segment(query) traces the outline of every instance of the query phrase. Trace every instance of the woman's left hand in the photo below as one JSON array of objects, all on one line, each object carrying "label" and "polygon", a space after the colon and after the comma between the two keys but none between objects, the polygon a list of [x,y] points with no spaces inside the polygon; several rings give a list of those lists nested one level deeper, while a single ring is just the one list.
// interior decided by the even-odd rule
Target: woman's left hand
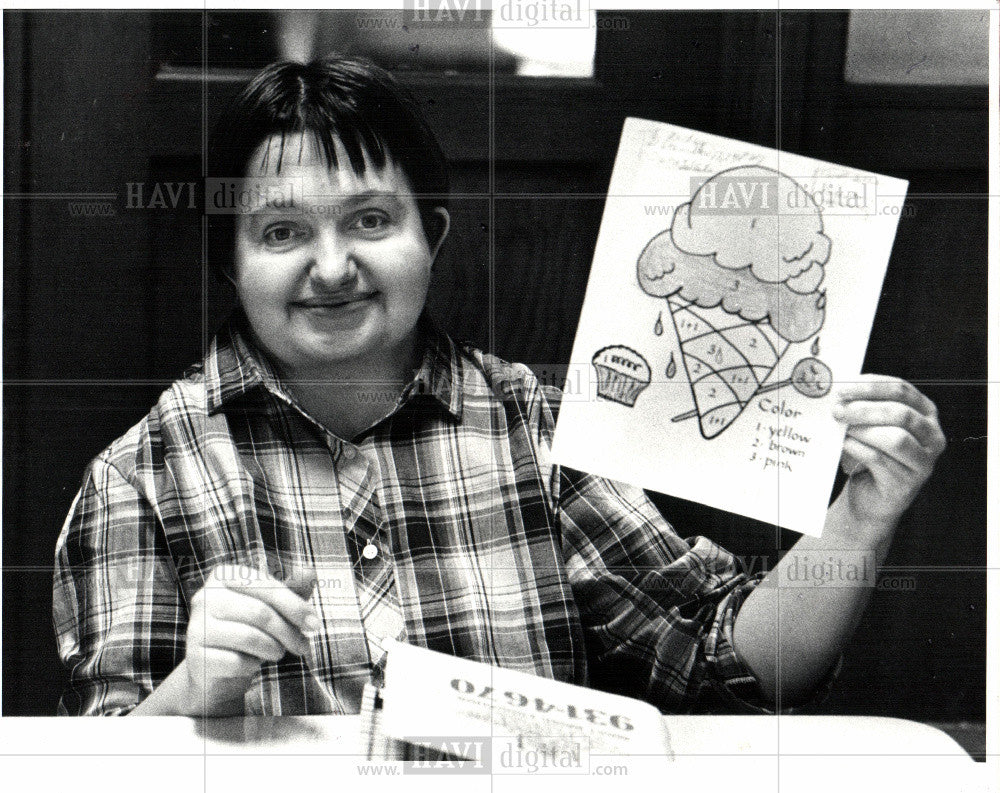
[{"label": "woman's left hand", "polygon": [[939,423],[936,405],[910,383],[897,378],[878,375],[862,375],[857,382],[842,386],[837,393],[833,412],[834,418],[848,425],[841,461],[843,469],[849,478],[842,495],[855,520],[867,524],[894,524],[912,502],[932,471],[936,460],[946,447],[946,440]]}]

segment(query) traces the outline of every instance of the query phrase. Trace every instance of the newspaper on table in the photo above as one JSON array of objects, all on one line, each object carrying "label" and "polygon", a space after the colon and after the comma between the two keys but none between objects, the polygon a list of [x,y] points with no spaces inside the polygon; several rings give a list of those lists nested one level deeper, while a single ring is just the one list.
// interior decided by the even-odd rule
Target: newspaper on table
[{"label": "newspaper on table", "polygon": [[905,181],[658,122],[629,118],[625,123],[609,189],[553,442],[554,462],[813,535],[821,534],[846,430],[832,416],[835,385],[858,378],[907,188]]},{"label": "newspaper on table", "polygon": [[530,756],[535,764],[546,762],[551,770],[588,772],[590,755],[649,755],[672,758],[668,733],[660,711],[645,702],[448,655],[400,642],[389,643],[384,683],[380,693],[381,709],[377,718],[377,737],[368,744],[396,759],[409,759],[415,756],[401,747],[414,746],[434,751],[438,757],[460,758],[481,764],[496,773],[516,769],[518,761]]}]

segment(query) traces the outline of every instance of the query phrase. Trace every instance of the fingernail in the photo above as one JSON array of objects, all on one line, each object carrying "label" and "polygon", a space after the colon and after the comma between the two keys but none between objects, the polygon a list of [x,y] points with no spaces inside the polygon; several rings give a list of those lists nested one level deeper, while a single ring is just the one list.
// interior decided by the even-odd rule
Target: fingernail
[{"label": "fingernail", "polygon": [[843,421],[845,417],[845,410],[843,406],[839,404],[835,404],[832,408],[831,412],[834,419],[838,421]]},{"label": "fingernail", "polygon": [[310,613],[305,617],[304,624],[306,630],[314,633],[319,631],[321,624],[317,616],[313,613]]}]

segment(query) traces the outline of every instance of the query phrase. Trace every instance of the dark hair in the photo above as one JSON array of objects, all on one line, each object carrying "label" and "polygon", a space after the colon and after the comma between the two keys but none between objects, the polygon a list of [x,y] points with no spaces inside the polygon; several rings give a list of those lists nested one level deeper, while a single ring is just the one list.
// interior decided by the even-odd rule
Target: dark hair
[{"label": "dark hair", "polygon": [[[333,140],[339,138],[347,152],[350,167],[360,176],[366,169],[365,154],[376,168],[382,168],[390,160],[398,164],[407,178],[416,199],[425,235],[432,246],[443,229],[435,207],[448,206],[448,174],[444,154],[414,98],[389,72],[366,60],[333,56],[304,64],[287,61],[272,63],[256,75],[222,115],[208,143],[207,174],[211,180],[243,178],[252,155],[263,142],[274,134],[281,138],[283,152],[285,136],[295,133],[312,132],[329,167],[344,167],[337,160]],[[235,216],[231,214],[208,214],[208,254],[210,266],[220,275],[231,267],[235,238]],[[275,168],[280,172],[280,156]]]}]

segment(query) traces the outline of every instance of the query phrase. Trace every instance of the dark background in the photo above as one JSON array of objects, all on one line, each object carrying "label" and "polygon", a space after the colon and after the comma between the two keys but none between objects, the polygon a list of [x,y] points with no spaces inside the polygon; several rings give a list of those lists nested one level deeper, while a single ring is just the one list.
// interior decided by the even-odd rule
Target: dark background
[{"label": "dark background", "polygon": [[[901,527],[887,563],[915,580],[913,591],[878,591],[846,656],[842,682],[821,711],[897,716],[960,725],[985,719],[986,245],[986,88],[853,87],[842,80],[847,13],[614,13],[629,29],[599,31],[594,79],[519,78],[512,75],[399,73],[421,100],[454,168],[453,230],[437,267],[431,305],[452,333],[537,368],[568,362],[621,125],[626,114],[668,122],[907,179],[912,214],[901,219],[864,369],[911,379],[937,403],[950,448]],[[194,209],[129,209],[125,184],[196,181],[201,175],[202,135],[222,104],[253,71],[237,68],[270,60],[265,17],[145,12],[5,12],[3,595],[3,715],[52,714],[63,680],[51,630],[51,561],[54,542],[88,460],[144,415],[161,390],[193,360],[227,304],[226,294],[202,271],[200,211]],[[682,535],[707,534],[738,553],[778,555],[794,538],[773,528],[675,499],[654,497]],[[76,192],[113,194],[114,217],[73,217],[67,203]],[[204,59],[210,80],[195,65]]]}]

